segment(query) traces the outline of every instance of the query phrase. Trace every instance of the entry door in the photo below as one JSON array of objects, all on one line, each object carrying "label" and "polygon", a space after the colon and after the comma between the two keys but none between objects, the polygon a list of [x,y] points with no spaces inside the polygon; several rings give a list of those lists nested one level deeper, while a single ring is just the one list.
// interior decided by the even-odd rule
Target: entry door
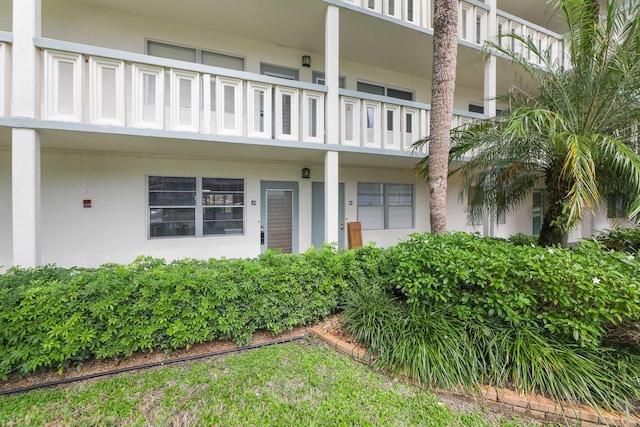
[{"label": "entry door", "polygon": [[[324,182],[312,182],[312,243],[314,247],[318,248],[322,246],[324,242],[325,218]],[[339,217],[338,244],[339,248],[345,248],[344,230],[346,226],[345,221],[344,185],[344,183],[339,182],[339,201],[338,199],[339,211],[338,213]]]},{"label": "entry door", "polygon": [[298,249],[297,240],[298,213],[297,208],[298,190],[296,182],[263,182],[261,184],[261,251],[263,252],[267,249],[276,250],[280,250],[284,253],[296,253]]}]

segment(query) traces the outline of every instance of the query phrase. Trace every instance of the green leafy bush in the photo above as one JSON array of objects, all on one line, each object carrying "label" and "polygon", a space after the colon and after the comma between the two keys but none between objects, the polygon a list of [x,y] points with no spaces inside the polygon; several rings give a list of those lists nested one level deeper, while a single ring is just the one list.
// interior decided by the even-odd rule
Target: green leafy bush
[{"label": "green leafy bush", "polygon": [[298,255],[287,255],[268,252],[255,259],[213,259],[205,261],[188,259],[166,263],[160,259],[141,257],[128,265],[107,264],[97,269],[62,268],[47,266],[30,269],[13,268],[0,277],[0,362],[0,379],[14,373],[25,374],[41,368],[60,367],[92,357],[105,358],[131,354],[138,351],[171,350],[214,339],[231,339],[241,344],[249,342],[254,332],[261,329],[277,334],[294,327],[317,321],[334,311],[341,302],[346,289],[367,284],[378,268],[383,250],[369,247],[354,251],[339,251],[327,247]]},{"label": "green leafy bush", "polygon": [[640,265],[635,258],[627,254],[606,251],[595,242],[585,242],[574,250],[554,248],[523,246],[457,233],[438,236],[427,234],[415,234],[389,251],[387,255],[392,272],[387,278],[389,287],[395,287],[408,303],[447,313],[466,323],[483,323],[496,321],[516,328],[533,327],[544,329],[563,340],[572,340],[580,345],[597,346],[606,334],[606,327],[624,320],[637,320],[640,316]]},{"label": "green leafy bush", "polygon": [[537,245],[539,240],[539,235],[532,235],[521,233],[517,233],[507,238],[508,242],[518,246],[528,246]]},{"label": "green leafy bush", "polygon": [[429,307],[408,304],[399,300],[377,286],[372,289],[359,288],[350,294],[341,317],[346,331],[377,356],[374,365],[392,372],[404,374],[431,387],[458,387],[473,389],[483,384],[511,387],[525,393],[538,393],[560,401],[585,403],[595,407],[626,411],[639,411],[636,400],[640,398],[640,356],[620,349],[583,347],[556,339],[546,331],[535,326],[515,328],[499,322],[465,323],[453,315]]},{"label": "green leafy bush", "polygon": [[638,253],[640,250],[640,228],[638,227],[629,228],[623,227],[615,227],[615,228],[607,230],[598,234],[595,238],[608,248],[617,251],[624,251],[632,253]]}]

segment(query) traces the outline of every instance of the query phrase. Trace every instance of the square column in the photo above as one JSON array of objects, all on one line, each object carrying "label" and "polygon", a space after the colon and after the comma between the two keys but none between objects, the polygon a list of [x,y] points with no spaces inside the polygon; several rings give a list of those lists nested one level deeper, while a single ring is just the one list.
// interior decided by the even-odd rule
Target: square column
[{"label": "square column", "polygon": [[[13,264],[31,268],[40,264],[41,175],[40,152],[40,138],[38,130],[13,128],[12,133],[12,222],[13,244]],[[13,0],[12,88],[11,116],[34,119],[39,118],[40,104],[39,53],[33,43],[33,38],[41,36],[41,0]]]},{"label": "square column", "polygon": [[15,117],[38,118],[39,106],[39,92],[40,82],[38,78],[38,52],[33,43],[33,38],[41,36],[41,0],[13,0],[13,33],[12,56],[12,80],[11,115]]},{"label": "square column", "polygon": [[325,243],[337,243],[339,240],[338,232],[339,234],[339,159],[338,152],[334,151],[329,151],[325,153],[324,172],[324,176],[325,220]]},{"label": "square column", "polygon": [[38,131],[30,129],[12,129],[12,201],[13,265],[19,265],[23,267],[33,267],[40,264],[40,242],[41,200],[40,139]]},{"label": "square column", "polygon": [[326,138],[325,143],[330,144],[339,144],[339,78],[339,8],[334,5],[328,5],[327,9],[325,25],[325,83],[328,88],[328,93],[326,94],[325,113],[325,132]]},{"label": "square column", "polygon": [[[490,55],[485,63],[484,70],[484,113],[492,117],[496,115],[497,76],[496,56]],[[488,21],[488,33],[491,39],[492,38],[497,36],[497,9],[496,0],[486,0],[485,3],[490,6]]]}]

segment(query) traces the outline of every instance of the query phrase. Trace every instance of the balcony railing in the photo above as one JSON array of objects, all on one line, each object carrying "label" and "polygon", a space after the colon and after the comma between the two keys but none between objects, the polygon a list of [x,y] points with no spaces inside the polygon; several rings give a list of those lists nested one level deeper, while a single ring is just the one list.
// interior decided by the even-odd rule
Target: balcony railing
[{"label": "balcony railing", "polygon": [[11,65],[9,60],[11,45],[6,42],[0,41],[0,117],[7,116],[9,115],[9,106],[10,98],[9,94],[10,80],[10,73]]},{"label": "balcony railing", "polygon": [[[55,40],[38,38],[34,40],[42,55],[42,120],[116,127],[172,131],[325,144],[325,86],[145,55]],[[341,89],[339,100],[340,130],[338,144],[345,146],[401,152],[410,151],[413,143],[429,135],[430,105],[422,103],[350,90]],[[0,116],[9,116],[9,43],[0,39],[0,66],[5,72],[0,82]],[[481,114],[455,111],[453,126],[484,118]]]},{"label": "balcony railing", "polygon": [[[496,40],[500,34],[516,33],[526,38],[530,37],[539,49],[551,48],[553,59],[561,59],[563,55],[563,43],[562,36],[551,31],[522,19],[498,10],[495,24],[496,34],[489,34],[490,6],[476,0],[459,0],[458,13],[458,23],[459,39],[481,47],[487,40]],[[434,0],[342,0],[346,3],[429,30],[433,30],[433,14]],[[523,55],[531,56],[530,52],[526,51],[524,46],[514,46],[514,50],[520,49]],[[504,39],[505,44],[508,39]]]},{"label": "balcony railing", "polygon": [[36,43],[43,51],[43,120],[62,121],[144,129],[154,129],[256,138],[324,143],[324,105],[326,88],[323,86],[196,64],[188,63],[126,52],[46,39],[37,39]]},{"label": "balcony railing", "polygon": [[410,150],[412,144],[422,138],[427,136],[429,127],[429,105],[386,97],[371,95],[360,92],[345,90],[341,90],[340,103],[340,141],[341,145],[368,148],[381,148],[387,150]]}]

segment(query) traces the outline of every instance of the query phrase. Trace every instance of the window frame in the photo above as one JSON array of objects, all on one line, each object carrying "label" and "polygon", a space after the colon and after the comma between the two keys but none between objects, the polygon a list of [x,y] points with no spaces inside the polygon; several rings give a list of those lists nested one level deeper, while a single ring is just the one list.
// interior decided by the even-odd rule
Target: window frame
[{"label": "window frame", "polygon": [[[370,228],[363,226],[362,230],[390,230],[415,229],[415,186],[413,183],[391,182],[364,182],[358,181],[357,184],[356,204],[358,221],[362,223],[360,215],[360,207],[381,206],[383,209],[383,228]],[[381,205],[368,205],[360,204],[360,184],[367,184],[382,185],[383,187],[382,195],[383,199]],[[410,206],[411,210],[411,227],[389,227],[390,219],[389,207],[394,207],[396,206],[401,206],[405,207]],[[394,185],[403,186],[410,186],[411,190],[411,205],[401,204],[401,205],[389,203],[389,187]]]},{"label": "window frame", "polygon": [[[242,69],[237,71],[246,71],[246,58],[243,56],[202,48],[174,43],[153,39],[147,38],[145,41],[145,54],[150,56],[159,57],[159,56],[150,55],[150,45],[154,43],[159,45],[163,45],[176,48],[193,50],[195,53],[195,63],[199,64],[203,64],[202,60],[203,52],[214,55],[219,55],[242,60]],[[236,68],[220,67],[233,70],[237,70]]]},{"label": "window frame", "polygon": [[[384,84],[367,81],[358,79],[356,82],[356,91],[366,93],[368,93],[379,96],[383,96],[394,99],[398,99],[404,101],[415,101],[415,91],[403,88],[388,85]],[[362,83],[366,85],[376,86],[382,88],[384,92],[384,95],[376,94],[377,93],[363,91],[358,88],[358,85]],[[395,97],[389,95],[389,89],[401,92],[404,92],[411,95],[411,99],[408,100],[404,98]]]},{"label": "window frame", "polygon": [[[147,240],[157,240],[179,238],[197,238],[220,237],[242,237],[246,236],[247,230],[247,182],[246,178],[238,177],[216,177],[202,176],[149,174],[145,176],[145,184],[146,204],[145,202],[146,230]],[[242,194],[242,205],[231,204],[227,207],[234,208],[242,208],[242,233],[218,234],[204,234],[204,224],[213,220],[205,220],[204,208],[223,207],[227,205],[208,205],[203,203],[203,180],[207,179],[218,180],[235,180],[242,181],[242,191],[227,191],[226,193]],[[150,202],[150,177],[169,178],[186,178],[195,179],[195,202],[193,206],[183,205],[173,207],[171,206],[152,206]],[[190,209],[194,210],[194,235],[153,236],[151,234],[151,208],[165,209],[163,208]]]}]

